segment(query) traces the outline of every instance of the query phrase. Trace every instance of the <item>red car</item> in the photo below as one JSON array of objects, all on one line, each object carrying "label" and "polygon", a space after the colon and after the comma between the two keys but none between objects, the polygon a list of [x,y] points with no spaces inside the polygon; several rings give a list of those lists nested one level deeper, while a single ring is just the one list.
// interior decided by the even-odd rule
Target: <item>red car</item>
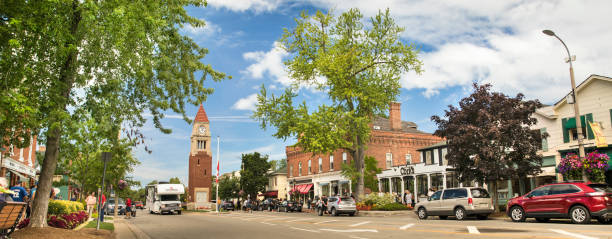
[{"label": "red car", "polygon": [[134,207],[137,209],[143,209],[144,206],[142,201],[135,201],[134,203]]},{"label": "red car", "polygon": [[591,222],[591,218],[595,218],[601,223],[610,223],[612,216],[612,188],[605,184],[598,184],[579,182],[565,182],[546,185],[537,188],[525,195],[513,198],[509,200],[506,208],[507,215],[515,222],[523,222],[527,218],[534,218],[539,222],[546,222],[553,218],[570,218],[573,223],[583,224]]}]

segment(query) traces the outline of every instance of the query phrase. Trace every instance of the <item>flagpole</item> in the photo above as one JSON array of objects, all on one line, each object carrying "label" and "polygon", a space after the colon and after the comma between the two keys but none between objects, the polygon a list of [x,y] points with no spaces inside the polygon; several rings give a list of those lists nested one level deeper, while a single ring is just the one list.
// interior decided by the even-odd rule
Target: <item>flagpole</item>
[{"label": "flagpole", "polygon": [[219,165],[220,167],[219,160],[219,150],[220,140],[218,135],[217,138],[218,142],[217,153],[217,167],[216,184],[216,205],[217,203],[216,210],[217,214],[219,214],[219,197],[218,193],[219,185]]}]

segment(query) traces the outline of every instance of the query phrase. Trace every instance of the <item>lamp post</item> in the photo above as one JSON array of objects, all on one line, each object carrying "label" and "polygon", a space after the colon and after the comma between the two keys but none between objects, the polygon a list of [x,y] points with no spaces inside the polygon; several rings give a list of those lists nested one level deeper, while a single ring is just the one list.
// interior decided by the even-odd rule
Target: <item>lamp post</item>
[{"label": "lamp post", "polygon": [[[571,94],[573,99],[575,122],[576,120],[576,127],[578,139],[579,152],[579,156],[581,160],[585,158],[585,153],[584,146],[583,142],[582,125],[580,118],[580,114],[578,102],[576,95],[576,87],[575,83],[573,66],[572,62],[575,58],[573,59],[567,46],[562,39],[558,36],[551,30],[543,30],[542,32],[548,36],[552,36],[558,39],[562,43],[565,48],[568,55],[567,63],[568,61],[570,68],[569,67],[572,90]],[[582,177],[583,181],[587,181],[586,171],[583,167],[582,172]]]}]

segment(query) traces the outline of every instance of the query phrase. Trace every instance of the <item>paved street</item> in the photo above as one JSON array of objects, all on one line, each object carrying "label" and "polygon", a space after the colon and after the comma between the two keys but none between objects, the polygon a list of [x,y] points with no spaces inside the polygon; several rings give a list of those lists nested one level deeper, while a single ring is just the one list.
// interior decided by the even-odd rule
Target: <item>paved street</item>
[{"label": "paved street", "polygon": [[580,238],[584,239],[597,238],[612,238],[612,225],[602,225],[594,221],[589,225],[574,225],[565,220],[552,221],[548,223],[538,223],[531,219],[524,223],[514,223],[505,218],[491,219],[484,221],[473,219],[462,221],[457,221],[453,219],[439,220],[437,217],[422,221],[417,219],[414,215],[404,216],[376,217],[352,217],[344,216],[334,217],[328,216],[318,217],[313,214],[303,213],[276,213],[264,212],[244,213],[238,212],[218,215],[209,213],[185,213],[181,215],[151,215],[143,211],[139,211],[139,216],[126,222],[135,234],[131,235],[120,235],[120,238],[136,237],[140,231],[144,238],[160,239],[165,238],[250,238],[254,239],[275,238],[351,238],[355,239],[366,238],[479,238]]}]

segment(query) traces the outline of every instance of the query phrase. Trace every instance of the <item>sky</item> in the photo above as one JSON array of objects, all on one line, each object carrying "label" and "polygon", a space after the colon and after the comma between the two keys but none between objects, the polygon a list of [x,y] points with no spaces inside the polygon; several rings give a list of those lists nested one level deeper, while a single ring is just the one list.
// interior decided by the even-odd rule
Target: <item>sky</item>
[{"label": "sky", "polygon": [[[449,105],[456,105],[460,99],[470,94],[473,82],[492,84],[494,90],[513,96],[521,92],[529,99],[537,99],[546,104],[552,104],[564,96],[571,88],[565,50],[559,40],[541,33],[545,29],[550,29],[563,39],[576,59],[574,66],[577,85],[592,74],[612,76],[612,15],[608,14],[612,6],[612,1],[534,0],[516,1],[463,0],[443,1],[435,0],[405,1],[383,0],[304,0],[300,1],[274,0],[209,0],[206,8],[187,7],[189,14],[207,22],[204,27],[184,26],[180,31],[210,52],[202,61],[217,70],[232,76],[231,80],[219,82],[206,81],[204,86],[216,89],[203,104],[210,121],[210,130],[213,136],[213,162],[217,157],[217,136],[219,140],[221,173],[239,170],[241,154],[256,152],[268,155],[271,160],[285,159],[285,146],[295,143],[295,139],[282,140],[273,137],[274,129],[263,130],[258,123],[250,118],[256,102],[256,95],[263,83],[272,93],[279,94],[293,81],[288,77],[283,62],[291,56],[276,45],[285,28],[293,28],[300,12],[332,11],[337,15],[351,8],[357,8],[366,16],[365,23],[380,10],[389,9],[397,24],[406,29],[401,36],[404,43],[416,45],[420,50],[419,57],[424,65],[424,72],[419,75],[409,71],[402,75],[400,81],[402,87],[397,101],[401,103],[401,120],[415,122],[420,130],[433,133],[437,126],[429,119],[433,115],[442,115]],[[183,183],[187,183],[191,126],[173,112],[166,112],[167,117],[161,121],[165,127],[172,129],[172,134],[163,134],[153,127],[149,120],[142,130],[147,138],[146,144],[152,153],[145,152],[142,147],[134,152],[140,163],[130,175],[145,184],[153,180],[167,180],[171,177],[179,177]],[[328,99],[325,93],[301,88],[297,102],[306,101],[310,107],[324,104]],[[195,117],[198,107],[191,105],[186,107],[189,117]]]}]

